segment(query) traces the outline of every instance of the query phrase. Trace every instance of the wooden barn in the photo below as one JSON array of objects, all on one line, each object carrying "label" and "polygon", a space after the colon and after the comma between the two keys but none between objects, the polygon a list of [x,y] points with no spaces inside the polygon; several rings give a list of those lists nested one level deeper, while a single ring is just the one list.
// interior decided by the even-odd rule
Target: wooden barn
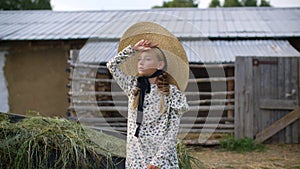
[{"label": "wooden barn", "polygon": [[[139,21],[150,21],[158,23],[165,27],[176,35],[182,43],[187,53],[190,66],[190,73],[189,84],[186,93],[191,110],[185,114],[181,123],[181,137],[186,137],[189,143],[204,143],[211,138],[212,133],[234,133],[236,137],[251,137],[262,141],[294,143],[299,142],[299,111],[295,108],[299,107],[299,94],[300,8],[261,8],[238,8],[192,9],[181,8],[175,9],[129,10],[113,11],[86,11],[68,12],[46,11],[0,11],[0,67],[0,91],[0,111],[23,114],[29,111],[39,111],[42,115],[55,116],[77,116],[81,123],[97,129],[111,131],[126,132],[127,99],[111,77],[105,66],[106,62],[117,53],[118,40],[127,27]],[[283,117],[284,124],[281,128],[266,130]],[[287,114],[293,117],[285,121]],[[294,108],[296,113],[289,114]],[[194,132],[194,136],[186,135]]]}]

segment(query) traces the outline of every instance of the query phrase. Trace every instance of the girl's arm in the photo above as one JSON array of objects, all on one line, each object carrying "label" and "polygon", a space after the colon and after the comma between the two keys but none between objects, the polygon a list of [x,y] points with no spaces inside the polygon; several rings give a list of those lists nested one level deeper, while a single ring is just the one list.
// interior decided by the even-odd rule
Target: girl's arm
[{"label": "girl's arm", "polygon": [[[118,84],[124,92],[128,95],[134,91],[131,90],[135,89],[136,78],[135,77],[126,75],[120,68],[120,64],[124,62],[127,58],[135,54],[135,51],[146,51],[151,49],[152,48],[157,46],[159,44],[151,42],[143,39],[138,42],[132,47],[130,45],[118,53],[118,55],[111,59],[107,64],[107,66],[114,79],[116,80]],[[131,65],[134,66],[138,66],[136,65]]]},{"label": "girl's arm", "polygon": [[136,78],[132,76],[126,75],[120,68],[121,63],[123,63],[128,58],[135,54],[135,50],[130,46],[128,46],[118,53],[118,55],[114,57],[107,63],[107,67],[109,70],[111,74],[118,84],[123,91],[128,95],[133,91],[130,90],[134,89],[134,83],[136,82]]},{"label": "girl's arm", "polygon": [[170,85],[170,90],[169,101],[168,99],[171,108],[175,110],[180,116],[185,112],[189,110],[189,106],[188,106],[186,97],[184,93],[179,90],[178,89],[175,85]]}]

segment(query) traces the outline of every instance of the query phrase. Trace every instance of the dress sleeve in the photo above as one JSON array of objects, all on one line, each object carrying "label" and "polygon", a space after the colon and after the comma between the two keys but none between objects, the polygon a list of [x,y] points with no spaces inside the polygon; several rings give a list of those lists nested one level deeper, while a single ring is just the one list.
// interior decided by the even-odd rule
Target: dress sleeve
[{"label": "dress sleeve", "polygon": [[168,129],[163,141],[162,141],[158,151],[153,159],[152,158],[151,164],[152,164],[158,167],[162,166],[164,164],[168,163],[169,160],[177,160],[175,159],[170,159],[168,158],[174,156],[174,153],[177,153],[176,150],[177,137],[180,123],[180,119],[184,112],[186,112],[189,108],[188,103],[187,105],[186,97],[182,92],[178,90],[176,86],[171,85],[170,88],[170,94],[167,101],[170,109],[169,109],[168,113],[169,113]]},{"label": "dress sleeve", "polygon": [[118,53],[118,55],[117,55],[107,62],[107,67],[111,74],[118,84],[123,91],[128,95],[132,92],[131,90],[135,88],[136,77],[128,75],[123,72],[120,68],[121,63],[125,62],[127,58],[132,57],[130,56],[134,55],[135,51],[131,46],[128,46]]},{"label": "dress sleeve", "polygon": [[180,116],[185,112],[189,110],[189,106],[188,106],[186,97],[184,93],[179,90],[178,89],[175,85],[170,85],[170,94],[168,98],[169,100],[168,99],[171,108],[175,110]]}]

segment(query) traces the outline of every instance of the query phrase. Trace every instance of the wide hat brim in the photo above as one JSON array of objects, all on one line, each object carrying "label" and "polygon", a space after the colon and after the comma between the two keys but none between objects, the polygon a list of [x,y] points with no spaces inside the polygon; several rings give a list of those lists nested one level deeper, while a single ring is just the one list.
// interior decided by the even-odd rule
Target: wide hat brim
[{"label": "wide hat brim", "polygon": [[[131,26],[125,31],[120,40],[118,48],[118,52],[119,52],[129,45],[133,46],[142,39],[152,41],[150,42],[158,43],[158,47],[163,51],[166,57],[168,67],[166,71],[173,77],[168,79],[169,83],[178,86],[179,90],[184,91],[187,87],[189,76],[189,66],[188,61],[185,50],[177,38],[170,32],[166,29],[160,25],[152,22],[140,22]],[[121,68],[123,72],[129,75],[137,75],[138,70],[137,69],[137,60],[138,54],[126,60],[122,65],[121,63]]]}]

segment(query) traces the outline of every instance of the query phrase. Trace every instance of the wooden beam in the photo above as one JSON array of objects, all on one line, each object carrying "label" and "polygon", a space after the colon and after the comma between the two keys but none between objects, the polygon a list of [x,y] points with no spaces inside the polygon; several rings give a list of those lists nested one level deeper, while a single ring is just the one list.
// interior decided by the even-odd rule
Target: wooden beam
[{"label": "wooden beam", "polygon": [[256,134],[256,138],[255,141],[260,142],[262,142],[273,136],[275,134],[289,125],[295,121],[300,118],[300,107],[298,107],[298,108],[294,110],[288,114],[284,116],[284,117],[273,123],[273,124],[262,131],[260,133]]},{"label": "wooden beam", "polygon": [[[128,110],[128,106],[99,106],[95,105],[89,106],[74,105],[69,107],[69,110],[84,111],[126,111]],[[217,110],[234,110],[234,106],[225,106],[213,105],[211,106],[190,106],[189,112],[190,111],[207,111],[212,110],[210,111]]]},{"label": "wooden beam", "polygon": [[[188,104],[191,105],[197,105],[202,104],[211,103],[211,105],[215,105],[219,104],[221,105],[225,105],[225,103],[231,102],[233,106],[234,100],[235,99],[204,99],[202,100],[192,100],[188,101]],[[120,100],[96,100],[98,101],[90,100],[85,100],[75,99],[77,100],[73,100],[72,103],[77,104],[128,104],[128,101]]]},{"label": "wooden beam", "polygon": [[[75,91],[69,91],[68,94],[70,96],[93,96],[97,95],[114,96],[126,96],[126,94],[122,91],[113,92],[107,91],[100,92],[94,91],[85,91],[81,92]],[[221,91],[219,92],[184,92],[186,96],[196,96],[200,95],[205,96],[203,95],[210,96],[234,95],[234,91]]]},{"label": "wooden beam", "polygon": [[[181,123],[184,124],[189,123],[187,124],[192,124],[198,122],[206,122],[215,123],[219,124],[219,122],[230,121],[232,121],[233,123],[234,119],[233,118],[221,117],[187,117],[183,116],[181,119]],[[127,118],[125,117],[102,117],[98,116],[100,117],[87,118],[89,117],[80,118],[81,123],[82,122],[89,123],[94,123],[111,122],[126,122],[127,120]]]},{"label": "wooden beam", "polygon": [[228,67],[232,67],[236,66],[232,63],[233,64],[228,63],[230,64],[189,64],[189,67],[192,68],[220,68]]},{"label": "wooden beam", "polygon": [[94,64],[90,64],[78,63],[74,64],[76,63],[69,62],[71,67],[84,68],[88,68],[97,69],[102,68],[103,69],[107,69],[107,67],[103,65]]},{"label": "wooden beam", "polygon": [[285,110],[292,110],[298,107],[298,103],[297,102],[299,101],[295,100],[287,100],[271,99],[261,99],[260,102],[260,108],[263,109],[268,109]]},{"label": "wooden beam", "polygon": [[[200,83],[211,82],[209,83],[214,82],[221,82],[234,81],[234,77],[213,77],[209,78],[199,78],[189,79],[188,82],[191,83]],[[113,79],[102,79],[98,78],[84,77],[85,78],[79,77],[72,77],[72,76],[68,79],[71,81],[87,81],[98,82],[111,83],[115,83],[117,82]]]},{"label": "wooden beam", "polygon": [[221,82],[234,81],[235,78],[233,77],[212,77],[208,78],[199,78],[189,79],[188,81],[189,83],[194,82],[194,83],[209,82]]},{"label": "wooden beam", "polygon": [[180,126],[184,128],[197,128],[212,129],[234,129],[234,124],[205,124],[201,123],[203,124],[189,123],[181,123]]}]

